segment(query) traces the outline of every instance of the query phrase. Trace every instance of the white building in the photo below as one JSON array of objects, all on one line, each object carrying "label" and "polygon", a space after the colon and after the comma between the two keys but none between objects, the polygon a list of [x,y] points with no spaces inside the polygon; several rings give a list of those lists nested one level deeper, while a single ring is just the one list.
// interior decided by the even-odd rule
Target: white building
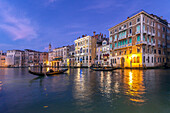
[{"label": "white building", "polygon": [[8,66],[17,67],[22,67],[24,64],[24,51],[18,50],[8,50],[7,53],[6,59],[6,63]]}]

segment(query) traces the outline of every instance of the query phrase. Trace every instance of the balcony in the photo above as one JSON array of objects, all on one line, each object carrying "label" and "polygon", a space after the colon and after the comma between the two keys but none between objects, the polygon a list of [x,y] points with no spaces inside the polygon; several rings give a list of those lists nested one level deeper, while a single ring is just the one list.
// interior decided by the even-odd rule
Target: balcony
[{"label": "balcony", "polygon": [[152,33],[152,36],[155,36],[155,33]]},{"label": "balcony", "polygon": [[121,49],[127,47],[127,45],[120,45],[122,46],[114,47],[114,50],[119,49]]},{"label": "balcony", "polygon": [[151,32],[148,31],[148,35],[151,35]]},{"label": "balcony", "polygon": [[151,43],[151,46],[155,46],[155,43]]},{"label": "balcony", "polygon": [[118,40],[125,39],[127,37],[125,36],[121,36],[123,37],[119,37]]},{"label": "balcony", "polygon": [[130,43],[126,46],[128,47],[132,46],[132,43]]},{"label": "balcony", "polygon": [[151,42],[147,42],[148,45],[151,46]]},{"label": "balcony", "polygon": [[114,42],[118,40],[116,39],[118,38],[114,39]]},{"label": "balcony", "polygon": [[139,32],[141,31],[136,31],[135,33],[136,35],[141,33]]},{"label": "balcony", "polygon": [[131,37],[132,36],[132,32],[131,34],[128,34],[128,37]]},{"label": "balcony", "polygon": [[148,32],[145,30],[143,30],[143,33],[146,34]]},{"label": "balcony", "polygon": [[145,41],[140,41],[135,43],[137,44],[135,45],[146,44],[148,43]]}]

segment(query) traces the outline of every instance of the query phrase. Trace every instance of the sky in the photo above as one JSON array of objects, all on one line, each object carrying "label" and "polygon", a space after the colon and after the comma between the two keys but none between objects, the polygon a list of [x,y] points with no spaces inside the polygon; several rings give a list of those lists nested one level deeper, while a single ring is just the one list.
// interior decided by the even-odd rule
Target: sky
[{"label": "sky", "polygon": [[27,49],[31,49],[39,51],[48,51],[48,46],[50,42],[53,48],[74,44],[74,40],[75,40],[85,34],[89,35],[93,35],[93,31],[96,31],[96,33],[100,33],[100,32],[104,34],[109,35],[108,29],[121,22],[125,20],[129,16],[138,11],[142,9],[149,13],[152,13],[161,16],[165,19],[170,23],[170,0],[0,0],[0,50],[7,51],[7,50],[18,49],[22,50]]}]

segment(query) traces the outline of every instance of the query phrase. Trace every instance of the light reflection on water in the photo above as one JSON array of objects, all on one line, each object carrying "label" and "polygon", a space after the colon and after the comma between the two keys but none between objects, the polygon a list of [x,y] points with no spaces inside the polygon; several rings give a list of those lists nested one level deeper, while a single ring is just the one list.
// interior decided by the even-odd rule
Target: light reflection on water
[{"label": "light reflection on water", "polygon": [[[122,70],[116,70],[112,72],[96,72],[89,69],[83,69],[77,68],[73,69],[69,69],[66,73],[54,76],[44,77],[37,77],[33,75],[29,74],[27,69],[14,69],[0,69],[0,103],[0,109],[0,113],[6,111],[6,113],[11,113],[26,112],[30,113],[45,112],[51,113],[60,112],[64,113],[75,112],[97,112],[101,113],[106,112],[126,112],[135,113],[139,111],[136,109],[142,109],[146,112],[154,112],[161,111],[161,109],[170,110],[167,106],[170,105],[170,96],[169,98],[170,91],[169,86],[170,88],[170,78],[169,76],[170,70],[132,70],[128,69]],[[158,107],[152,111],[150,111],[147,109],[154,106]],[[47,71],[51,68],[44,68],[43,71]],[[159,101],[167,105],[159,105]],[[38,70],[38,67],[32,70]],[[54,67],[53,70],[57,70]]]},{"label": "light reflection on water", "polygon": [[124,92],[127,96],[128,94],[129,100],[132,100],[130,101],[135,102],[142,103],[146,101],[145,97],[144,99],[144,95],[146,92],[146,88],[145,90],[143,75],[143,71],[139,70],[124,70],[124,88],[125,92]]}]

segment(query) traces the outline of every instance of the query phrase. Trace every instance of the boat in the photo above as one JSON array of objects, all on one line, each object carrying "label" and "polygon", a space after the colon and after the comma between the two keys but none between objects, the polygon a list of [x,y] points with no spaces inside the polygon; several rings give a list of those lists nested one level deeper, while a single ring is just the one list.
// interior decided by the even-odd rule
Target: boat
[{"label": "boat", "polygon": [[41,72],[34,72],[29,69],[29,73],[34,75],[41,76],[49,76],[63,73],[67,71],[69,69],[56,70],[58,71],[50,72],[43,72],[45,73]]},{"label": "boat", "polygon": [[116,69],[114,68],[102,67],[90,67],[91,70],[96,71],[112,71]]}]

